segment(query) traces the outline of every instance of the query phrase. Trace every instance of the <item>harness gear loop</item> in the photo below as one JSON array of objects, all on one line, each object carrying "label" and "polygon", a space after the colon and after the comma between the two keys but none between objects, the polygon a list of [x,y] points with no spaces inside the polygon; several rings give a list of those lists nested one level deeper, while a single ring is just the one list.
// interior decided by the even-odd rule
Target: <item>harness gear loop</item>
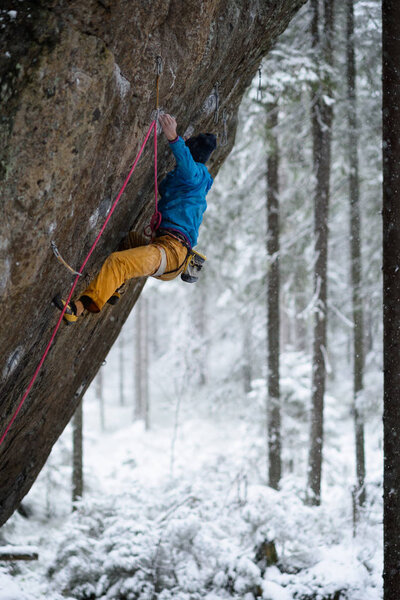
[{"label": "harness gear loop", "polygon": [[225,109],[224,107],[222,115],[223,125],[223,132],[221,138],[220,146],[226,146],[227,144],[228,139],[227,130],[227,120],[228,116],[226,107]]},{"label": "harness gear loop", "polygon": [[219,119],[220,98],[219,93],[219,82],[216,82],[214,86],[215,92],[214,90],[215,104],[214,123],[217,124]]},{"label": "harness gear loop", "polygon": [[51,246],[54,254],[61,264],[62,264],[73,274],[77,276],[82,276],[82,273],[79,272],[74,270],[63,258],[60,253],[56,245],[55,241],[51,241]]},{"label": "harness gear loop", "polygon": [[262,70],[261,66],[259,66],[258,71],[259,76],[259,80],[257,92],[257,101],[261,101],[262,99]]}]

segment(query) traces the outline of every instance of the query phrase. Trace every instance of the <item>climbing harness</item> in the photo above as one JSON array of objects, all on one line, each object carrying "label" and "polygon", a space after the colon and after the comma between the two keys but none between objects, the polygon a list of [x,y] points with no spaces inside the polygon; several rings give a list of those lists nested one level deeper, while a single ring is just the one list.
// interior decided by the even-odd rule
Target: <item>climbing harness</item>
[{"label": "climbing harness", "polygon": [[165,270],[167,265],[165,249],[160,246],[158,246],[162,254],[162,258],[160,266],[158,270],[151,277],[157,278],[161,278],[162,275],[169,275],[175,273],[179,273],[184,266],[191,251],[191,247],[189,243],[186,239],[186,236],[177,230],[162,229],[160,228],[157,232],[156,237],[169,236],[177,240],[186,247],[187,253],[184,259],[180,265],[176,268],[172,270],[168,271]]},{"label": "climbing harness", "polygon": [[189,240],[182,232],[177,229],[168,229],[160,228],[157,233],[157,237],[164,236],[162,235],[167,235],[172,237],[176,239],[180,242],[186,247],[190,249],[191,249],[191,246]]},{"label": "climbing harness", "polygon": [[[191,283],[197,282],[199,278],[199,274],[206,260],[206,256],[192,249],[190,245],[183,234],[177,230],[159,229],[158,236],[168,235],[176,239],[186,247],[187,251],[186,256],[180,265],[175,269],[169,271],[165,271],[166,265],[166,257],[165,260],[165,265],[163,268],[163,258],[159,268],[153,277],[159,278],[162,275],[166,275],[181,272],[181,278],[184,282]],[[160,246],[160,250],[165,253],[165,251]]]},{"label": "climbing harness", "polygon": [[62,264],[73,274],[77,276],[82,276],[82,273],[79,272],[74,270],[63,258],[60,253],[54,241],[51,241],[51,246],[54,253],[56,257],[59,261]]},{"label": "climbing harness", "polygon": [[193,283],[198,281],[200,272],[206,259],[204,255],[192,249],[190,245],[185,241],[185,236],[178,231],[173,231],[166,229],[160,229],[158,232],[158,236],[168,235],[176,239],[186,247],[187,253],[181,264],[175,269],[169,271],[165,271],[167,262],[165,250],[161,247],[159,247],[162,255],[161,263],[159,269],[151,276],[159,279],[163,275],[167,275],[181,272],[181,278],[184,282]]}]

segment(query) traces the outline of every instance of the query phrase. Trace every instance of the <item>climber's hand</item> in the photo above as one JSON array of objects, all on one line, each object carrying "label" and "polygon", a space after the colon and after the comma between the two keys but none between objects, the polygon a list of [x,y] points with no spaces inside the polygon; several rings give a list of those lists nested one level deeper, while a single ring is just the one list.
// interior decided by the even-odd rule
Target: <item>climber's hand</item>
[{"label": "climber's hand", "polygon": [[174,141],[177,137],[177,131],[176,133],[177,124],[175,118],[168,114],[163,114],[159,116],[159,120],[163,129],[164,133],[169,141]]}]

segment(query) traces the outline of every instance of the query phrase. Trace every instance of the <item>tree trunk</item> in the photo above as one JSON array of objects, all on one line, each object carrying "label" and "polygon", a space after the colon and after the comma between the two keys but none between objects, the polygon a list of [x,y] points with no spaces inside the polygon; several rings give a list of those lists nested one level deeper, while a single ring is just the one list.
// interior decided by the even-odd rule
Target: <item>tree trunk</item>
[{"label": "tree trunk", "polygon": [[268,426],[269,472],[269,485],[275,489],[278,488],[281,475],[281,427],[280,404],[279,368],[280,346],[280,322],[279,307],[280,282],[279,259],[279,186],[278,176],[279,156],[278,140],[276,133],[276,127],[278,123],[278,108],[276,104],[267,104],[267,134],[269,142],[269,149],[267,161],[267,221],[268,225],[267,238],[267,249],[269,261],[267,311],[268,349],[268,412],[267,416]]},{"label": "tree trunk", "polygon": [[400,38],[399,34],[400,4],[397,0],[383,0],[382,5],[383,31],[383,58],[382,71],[383,93],[383,307],[384,331],[384,514],[384,600],[397,600],[400,587],[400,395],[400,288],[399,282],[400,232],[400,121],[399,117],[400,95]]},{"label": "tree trunk", "polygon": [[73,419],[73,461],[72,484],[72,502],[74,503],[82,497],[83,493],[83,401],[81,400],[75,412]]},{"label": "tree trunk", "polygon": [[103,384],[103,374],[101,366],[96,377],[96,395],[99,402],[100,418],[100,423],[101,431],[104,432],[105,430],[105,409],[104,405]]},{"label": "tree trunk", "polygon": [[323,421],[326,367],[325,363],[327,322],[326,317],[328,238],[328,222],[330,183],[331,145],[331,131],[333,116],[332,107],[324,99],[331,94],[328,74],[322,77],[320,72],[322,59],[327,66],[332,65],[333,4],[333,0],[324,0],[324,42],[322,50],[319,35],[319,0],[312,0],[312,43],[315,53],[316,67],[320,74],[320,81],[313,94],[312,103],[313,160],[315,177],[314,224],[315,245],[314,288],[315,303],[313,349],[312,386],[312,405],[308,479],[308,499],[311,504],[320,505],[321,489],[323,434]]},{"label": "tree trunk", "polygon": [[356,517],[358,512],[357,507],[365,504],[365,463],[364,440],[364,426],[362,410],[358,405],[362,401],[364,358],[364,344],[363,311],[361,294],[362,286],[362,273],[360,223],[359,188],[358,136],[357,125],[356,80],[356,68],[354,46],[354,0],[347,0],[347,84],[349,155],[349,186],[350,208],[350,243],[351,265],[352,298],[354,330],[353,343],[353,403],[355,429],[356,465]]},{"label": "tree trunk", "polygon": [[252,341],[251,318],[245,313],[242,323],[242,342],[243,346],[242,359],[242,372],[244,393],[248,394],[252,389]]},{"label": "tree trunk", "polygon": [[143,419],[147,430],[150,425],[149,418],[148,380],[148,332],[147,303],[145,299],[141,298],[136,305],[136,341],[135,364],[135,405],[134,416],[135,420]]},{"label": "tree trunk", "polygon": [[123,406],[124,404],[124,345],[123,332],[121,331],[119,338],[119,387],[120,405]]},{"label": "tree trunk", "polygon": [[150,427],[149,384],[149,377],[148,373],[149,363],[149,354],[148,350],[149,344],[148,339],[149,341],[149,307],[147,298],[142,298],[144,317],[143,316],[144,323],[142,341],[143,346],[142,359],[141,372],[143,392],[143,417],[145,424],[145,429],[149,431]]},{"label": "tree trunk", "polygon": [[136,313],[135,326],[135,393],[134,416],[134,420],[138,420],[142,418],[143,411],[142,408],[143,400],[141,375],[142,353],[142,333],[143,325],[142,320],[143,318],[142,303],[140,298],[135,307]]}]

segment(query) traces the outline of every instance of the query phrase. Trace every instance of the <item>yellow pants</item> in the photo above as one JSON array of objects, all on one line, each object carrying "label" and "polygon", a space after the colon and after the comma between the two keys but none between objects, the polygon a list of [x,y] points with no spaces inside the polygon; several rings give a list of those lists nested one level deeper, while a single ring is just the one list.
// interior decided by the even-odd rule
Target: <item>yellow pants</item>
[{"label": "yellow pants", "polygon": [[[170,280],[175,278],[182,272],[187,254],[187,248],[176,239],[167,235],[156,238],[156,241],[148,245],[112,253],[106,260],[98,274],[83,293],[82,295],[90,298],[100,311],[107,301],[120,286],[128,280],[134,278],[153,275],[160,266],[162,257],[160,247],[165,250],[167,263],[164,275],[159,278],[165,280]],[[173,270],[173,273],[166,273]]]}]

